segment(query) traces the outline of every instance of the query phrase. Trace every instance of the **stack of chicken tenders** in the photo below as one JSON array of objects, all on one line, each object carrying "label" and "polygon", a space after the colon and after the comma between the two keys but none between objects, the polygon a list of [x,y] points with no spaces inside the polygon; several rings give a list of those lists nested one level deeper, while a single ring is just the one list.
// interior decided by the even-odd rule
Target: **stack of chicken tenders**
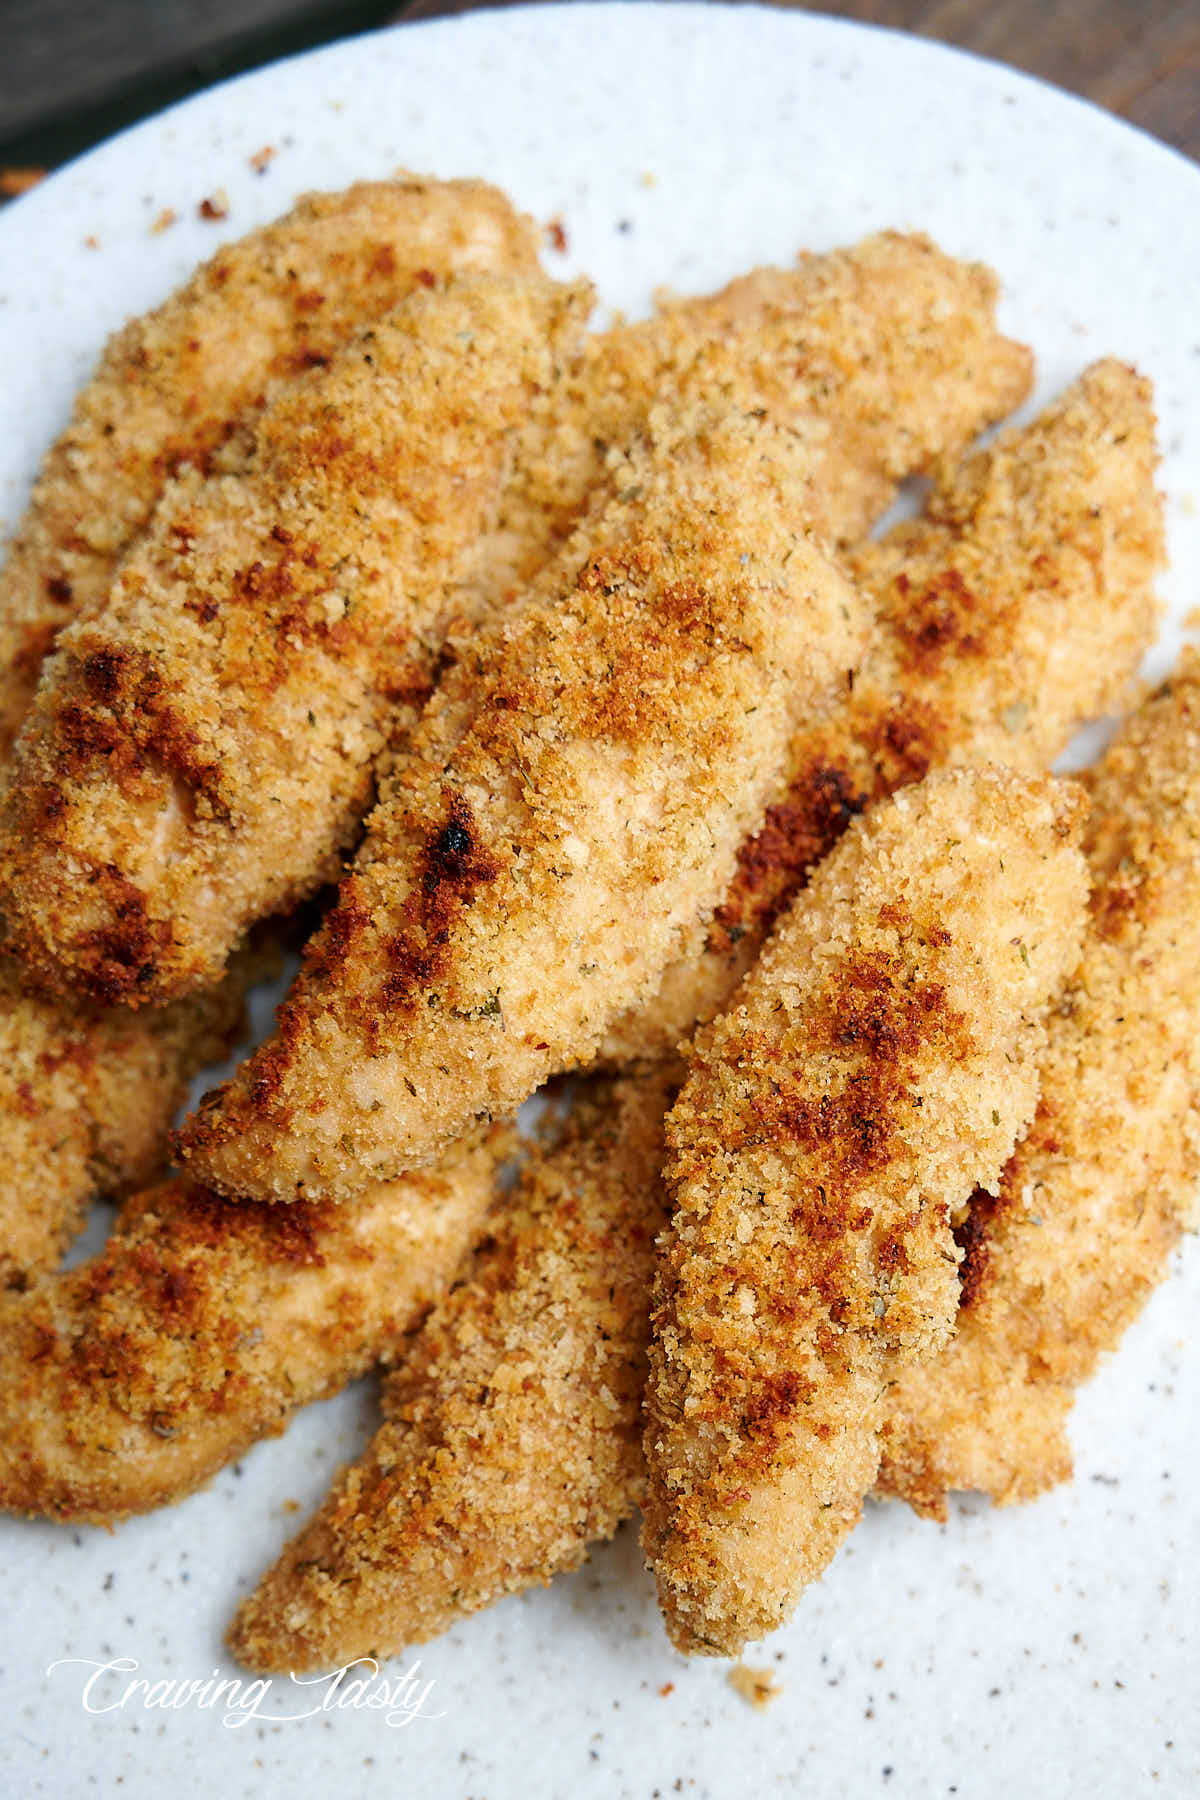
[{"label": "stack of chicken tenders", "polygon": [[[285,219],[221,250],[177,295],[115,336],[42,470],[0,576],[0,1031],[7,1188],[0,1199],[0,1505],[60,1520],[113,1521],[180,1498],[312,1400],[383,1364],[383,1424],[234,1618],[230,1647],[255,1672],[328,1668],[423,1641],[501,1597],[577,1565],[637,1509],[669,1636],[681,1650],[731,1656],[785,1621],[878,1492],[940,1517],[955,1488],[1020,1501],[1069,1476],[1072,1397],[1163,1276],[1200,1184],[1200,659],[1135,706],[1099,764],[1074,781],[1047,773],[1081,723],[1131,706],[1135,669],[1158,631],[1163,535],[1150,385],[1118,360],[1096,362],[1031,423],[974,443],[1027,397],[1032,358],[995,326],[996,278],[916,235],[884,234],[590,331],[591,287],[544,274],[534,226],[484,183],[404,178],[303,199]],[[312,933],[271,1035],[171,1133],[189,1079],[238,1039],[244,994],[296,931]],[[105,1248],[65,1271],[59,1261],[97,1193],[123,1197]],[[559,1099],[532,1138],[513,1128],[521,1102],[552,1080]],[[926,477],[920,515],[875,529],[911,476]]]}]

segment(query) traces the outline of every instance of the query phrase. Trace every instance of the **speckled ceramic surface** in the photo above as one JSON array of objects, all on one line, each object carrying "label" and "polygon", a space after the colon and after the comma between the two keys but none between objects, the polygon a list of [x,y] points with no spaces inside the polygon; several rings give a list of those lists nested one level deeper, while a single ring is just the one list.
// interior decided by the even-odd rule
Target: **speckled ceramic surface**
[{"label": "speckled ceramic surface", "polygon": [[[230,1610],[369,1428],[374,1398],[367,1387],[309,1412],[190,1502],[110,1534],[5,1521],[0,1790],[13,1797],[276,1795],[743,1795],[1182,1795],[1200,1792],[1199,1353],[1187,1343],[1200,1295],[1200,1260],[1193,1247],[1076,1410],[1076,1482],[1028,1509],[1002,1512],[965,1500],[944,1527],[918,1522],[899,1506],[875,1506],[790,1626],[749,1660],[773,1668],[784,1692],[765,1713],[750,1712],[714,1662],[688,1666],[665,1642],[631,1529],[555,1588],[513,1599],[420,1651],[420,1675],[401,1693],[416,1653],[387,1668],[395,1706],[323,1708],[327,1689],[274,1687],[235,1706],[119,1704],[126,1683],[234,1678],[220,1645]],[[1042,396],[1108,350],[1138,361],[1158,383],[1173,558],[1167,588],[1177,624],[1200,598],[1200,173],[1185,161],[1096,111],[1003,69],[885,33],[749,8],[637,5],[513,11],[386,33],[275,67],[202,96],[97,151],[0,215],[0,517],[15,521],[35,466],[110,328],[163,295],[220,241],[280,213],[301,190],[408,167],[444,175],[486,173],[540,218],[562,217],[570,246],[551,263],[591,271],[608,303],[640,308],[658,283],[701,289],[752,263],[842,242],[882,225],[928,228],[950,250],[991,260],[1006,282],[1005,325],[1036,347]],[[113,1658],[133,1667],[83,1694],[92,1666]],[[228,221],[202,223],[196,204],[224,188]],[[248,159],[267,143],[279,152],[261,176]]]}]

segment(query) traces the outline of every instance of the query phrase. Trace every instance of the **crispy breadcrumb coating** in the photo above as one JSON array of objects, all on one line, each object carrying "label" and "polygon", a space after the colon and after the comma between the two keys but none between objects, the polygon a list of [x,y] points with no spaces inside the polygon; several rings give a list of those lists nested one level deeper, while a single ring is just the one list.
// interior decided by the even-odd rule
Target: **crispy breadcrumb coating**
[{"label": "crispy breadcrumb coating", "polygon": [[394,308],[418,281],[472,267],[532,276],[538,268],[534,230],[498,190],[476,181],[439,182],[408,177],[388,182],[357,184],[340,193],[307,195],[282,219],[224,247],[159,308],[129,323],[110,340],[94,375],[78,396],[71,424],[48,453],[0,578],[0,757],[6,754],[32,698],[42,660],[64,625],[104,602],[119,557],[147,522],[166,481],[184,467],[205,468],[275,381],[324,362],[351,333]]},{"label": "crispy breadcrumb coating", "polygon": [[950,1212],[978,1186],[992,1188],[1036,1104],[1036,1062],[1047,1004],[1077,958],[1086,896],[1086,866],[1075,847],[1080,797],[1068,785],[993,770],[938,772],[857,822],[780,925],[729,1011],[699,1035],[687,1083],[668,1119],[666,1178],[676,1211],[660,1245],[645,1443],[648,1477],[644,1538],[671,1637],[680,1649],[732,1655],[782,1622],[854,1524],[876,1476],[885,1389],[896,1371],[941,1347],[951,1332],[959,1294]]},{"label": "crispy breadcrumb coating", "polygon": [[1072,1473],[1066,1424],[1077,1386],[1091,1375],[1102,1352],[1113,1348],[1161,1279],[1182,1227],[1195,1224],[1200,1170],[1200,660],[1188,653],[1175,676],[1132,716],[1089,781],[1094,804],[1086,841],[1096,883],[1081,962],[1050,1017],[1037,1117],[1008,1164],[997,1196],[977,1195],[959,1236],[965,1250],[957,1337],[934,1362],[902,1371],[889,1396],[880,1487],[941,1518],[950,1489],[981,1489],[1000,1502],[1028,1499]]},{"label": "crispy breadcrumb coating", "polygon": [[478,1113],[507,1114],[552,1072],[590,1058],[610,1020],[659,981],[661,970],[729,882],[738,844],[774,794],[786,744],[809,707],[824,703],[858,658],[863,636],[859,598],[793,520],[806,488],[808,461],[790,437],[754,419],[689,420],[632,457],[621,494],[580,531],[522,610],[479,634],[448,674],[394,768],[338,903],[313,943],[272,1039],[185,1125],[181,1140],[191,1166],[220,1191],[264,1198],[347,1197],[364,1184],[427,1161]]},{"label": "crispy breadcrumb coating", "polygon": [[790,789],[740,851],[738,872],[705,938],[669,969],[653,1002],[617,1021],[602,1050],[602,1061],[617,1066],[661,1056],[695,1025],[719,1011],[754,958],[772,921],[856,813],[936,766],[992,761],[1031,772],[1049,766],[1081,723],[1117,707],[1162,615],[1153,583],[1164,559],[1162,500],[1154,485],[1156,457],[1151,386],[1131,369],[1111,359],[1094,365],[1028,427],[1008,431],[991,447],[940,467],[923,515],[850,552],[847,567],[875,614],[875,634],[852,685],[825,717],[806,722],[791,746]]},{"label": "crispy breadcrumb coating", "polygon": [[386,1655],[439,1634],[465,1615],[577,1565],[634,1510],[644,1487],[641,1422],[654,1242],[667,1214],[660,1176],[663,1122],[674,1071],[595,1090],[578,1100],[560,1143],[531,1157],[516,1190],[497,1207],[474,1263],[430,1317],[384,1389],[385,1421],[362,1458],[342,1471],[320,1512],[292,1542],[239,1611],[228,1640],[239,1660],[260,1672],[332,1668],[363,1655]]},{"label": "crispy breadcrumb coating", "polygon": [[455,1147],[438,1168],[375,1189],[345,1208],[232,1206],[184,1179],[164,1183],[126,1203],[105,1249],[88,1263],[0,1299],[0,1505],[6,1509],[103,1523],[176,1500],[196,1488],[257,1439],[280,1432],[294,1408],[332,1392],[396,1349],[448,1283],[484,1223],[498,1161],[512,1148],[512,1133],[497,1127],[486,1137]]},{"label": "crispy breadcrumb coating", "polygon": [[590,335],[554,390],[534,400],[484,572],[490,594],[519,591],[576,524],[593,490],[608,479],[607,455],[623,451],[660,403],[694,400],[749,411],[761,408],[799,437],[811,462],[808,517],[817,534],[834,543],[858,540],[890,502],[900,481],[965,446],[980,430],[1014,410],[1028,392],[1032,365],[1029,350],[1001,336],[994,322],[998,284],[990,269],[945,256],[926,236],[887,232],[868,237],[856,246],[802,257],[795,269],[759,268],[714,294],[672,302],[648,320]]},{"label": "crispy breadcrumb coating", "polygon": [[0,1287],[24,1287],[30,1278],[53,1267],[83,1224],[86,1206],[97,1193],[115,1194],[152,1180],[166,1159],[170,1125],[195,1072],[227,1055],[242,1030],[244,990],[269,971],[262,953],[241,952],[217,988],[141,1014],[46,999],[27,993],[15,964],[0,964],[0,1164],[5,1172],[0,1194]]},{"label": "crispy breadcrumb coating", "polygon": [[544,280],[471,274],[418,290],[319,369],[276,390],[230,473],[182,475],[170,484],[149,528],[127,556],[102,609],[63,632],[16,745],[0,826],[0,880],[13,945],[45,981],[132,1003],[165,999],[214,979],[247,926],[334,879],[373,793],[372,767],[396,704],[423,694],[451,581],[494,512],[512,433],[534,387],[549,381],[556,345],[585,297]]}]

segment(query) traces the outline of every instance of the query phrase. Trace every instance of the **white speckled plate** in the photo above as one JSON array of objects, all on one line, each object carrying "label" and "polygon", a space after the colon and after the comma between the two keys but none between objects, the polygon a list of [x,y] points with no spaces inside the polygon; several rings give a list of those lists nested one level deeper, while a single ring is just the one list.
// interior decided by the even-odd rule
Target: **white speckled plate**
[{"label": "white speckled plate", "polygon": [[[767,1713],[751,1713],[727,1684],[723,1664],[687,1664],[666,1645],[630,1529],[577,1576],[499,1606],[421,1652],[428,1713],[399,1730],[377,1709],[320,1710],[324,1690],[274,1688],[255,1712],[117,1705],[121,1685],[100,1687],[84,1710],[84,1662],[46,1671],[55,1658],[128,1659],[151,1682],[229,1675],[220,1637],[234,1603],[364,1435],[373,1400],[363,1389],[309,1412],[188,1503],[110,1534],[4,1523],[3,1789],[10,1796],[469,1795],[724,1795],[783,1790],[796,1795],[1194,1794],[1200,1784],[1200,1515],[1195,1421],[1200,1415],[1200,1359],[1185,1344],[1200,1295],[1200,1260],[1191,1252],[1076,1410],[1076,1481],[1023,1511],[962,1502],[942,1528],[876,1505],[794,1620],[751,1661],[772,1664],[785,1691]],[[205,94],[105,145],[0,215],[0,517],[14,522],[36,465],[110,328],[165,295],[219,240],[279,214],[301,190],[407,168],[492,177],[539,217],[565,220],[570,250],[551,262],[592,272],[609,302],[639,308],[659,282],[697,290],[756,262],[848,241],[880,225],[926,228],[953,252],[987,258],[1004,276],[1006,326],[1036,347],[1042,396],[1104,351],[1135,359],[1157,382],[1170,513],[1172,634],[1156,660],[1163,667],[1200,592],[1200,176],[1193,165],[1099,112],[1004,69],[884,32],[748,7],[600,5],[509,11],[389,32],[285,63]],[[222,187],[231,201],[226,224],[200,222],[196,203]],[[261,176],[247,159],[267,143],[279,153]],[[169,207],[179,222],[154,236],[150,225]]]}]

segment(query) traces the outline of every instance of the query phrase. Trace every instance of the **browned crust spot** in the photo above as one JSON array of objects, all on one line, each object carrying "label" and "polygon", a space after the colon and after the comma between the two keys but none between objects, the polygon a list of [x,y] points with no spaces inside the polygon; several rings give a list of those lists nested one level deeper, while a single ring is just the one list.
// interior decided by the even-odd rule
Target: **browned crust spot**
[{"label": "browned crust spot", "polygon": [[451,928],[458,915],[471,904],[477,890],[499,876],[500,864],[483,843],[472,810],[464,798],[447,789],[445,822],[426,843],[417,862],[416,878],[403,905],[403,923],[384,943],[389,972],[377,989],[374,1002],[359,1012],[369,1036],[375,1033],[379,1016],[410,1010],[420,998],[428,1002],[427,988],[448,965]]},{"label": "browned crust spot", "polygon": [[902,787],[922,780],[934,765],[944,761],[951,739],[945,721],[926,703],[911,698],[905,704],[881,710],[865,732],[865,743],[876,772],[875,798],[884,798]]},{"label": "browned crust spot", "polygon": [[724,902],[718,909],[708,945],[717,953],[737,942],[751,924],[765,932],[797,891],[806,885],[810,870],[826,855],[855,817],[864,810],[870,797],[859,790],[850,773],[838,767],[819,763],[810,766],[790,786],[787,798],[767,809],[763,828],[739,847],[737,873]]},{"label": "browned crust spot", "polygon": [[[815,1159],[819,1179],[797,1205],[792,1217],[818,1242],[845,1230],[861,1229],[851,1197],[893,1154],[897,1119],[924,1101],[912,1088],[905,1072],[907,1059],[925,1055],[935,1043],[948,1061],[967,1057],[974,1046],[964,1016],[949,1006],[943,985],[929,981],[905,982],[901,958],[880,950],[844,958],[830,981],[822,1014],[825,1043],[836,1053],[864,1058],[839,1091],[814,1097],[804,1090],[805,1070],[789,1080],[783,1062],[772,1094],[754,1097],[739,1127],[743,1143],[763,1137],[790,1138]],[[942,944],[946,934],[934,922],[920,933],[925,943]]]},{"label": "browned crust spot", "polygon": [[[388,972],[372,993],[353,997],[347,1005],[370,1046],[377,1044],[384,1018],[428,1002],[428,987],[449,964],[451,927],[482,885],[498,877],[500,864],[482,842],[478,825],[466,799],[447,788],[443,821],[428,837],[417,863],[416,878],[402,908],[402,922],[383,944]],[[245,1108],[252,1115],[267,1115],[285,1129],[292,1112],[279,1102],[284,1081],[308,1032],[309,1018],[305,989],[310,982],[334,981],[360,939],[373,926],[370,908],[364,903],[362,878],[351,875],[343,882],[337,902],[306,950],[303,970],[293,994],[277,1010],[275,1036],[257,1051]],[[206,1149],[241,1131],[240,1123],[230,1124],[223,1110],[224,1090],[205,1096],[187,1126],[188,1150]]]},{"label": "browned crust spot", "polygon": [[104,764],[107,778],[129,783],[157,766],[205,797],[216,811],[225,812],[218,765],[200,755],[198,734],[184,725],[167,697],[166,685],[151,656],[142,651],[105,647],[81,658],[78,679],[86,697],[68,700],[59,708],[57,724],[63,751],[60,768],[64,779],[79,780],[96,761]]},{"label": "browned crust spot", "polygon": [[113,923],[79,934],[75,942],[82,977],[91,995],[111,1005],[134,996],[156,978],[158,957],[172,944],[170,923],[149,919],[144,894],[113,865],[107,865],[91,874],[88,882],[101,888]]},{"label": "browned crust spot", "polygon": [[951,566],[934,573],[915,594],[909,576],[901,571],[895,578],[894,589],[901,603],[892,609],[889,616],[905,667],[924,676],[935,675],[944,660],[985,654],[988,647],[980,628],[978,600],[966,584],[959,570]]},{"label": "browned crust spot", "polygon": [[999,1224],[1020,1202],[1029,1166],[1059,1155],[1060,1144],[1053,1122],[1043,1101],[1028,1132],[1006,1165],[995,1196],[979,1188],[972,1194],[966,1215],[954,1228],[954,1239],[963,1253],[960,1269],[960,1309],[968,1311],[979,1304],[988,1285],[993,1240]]}]

